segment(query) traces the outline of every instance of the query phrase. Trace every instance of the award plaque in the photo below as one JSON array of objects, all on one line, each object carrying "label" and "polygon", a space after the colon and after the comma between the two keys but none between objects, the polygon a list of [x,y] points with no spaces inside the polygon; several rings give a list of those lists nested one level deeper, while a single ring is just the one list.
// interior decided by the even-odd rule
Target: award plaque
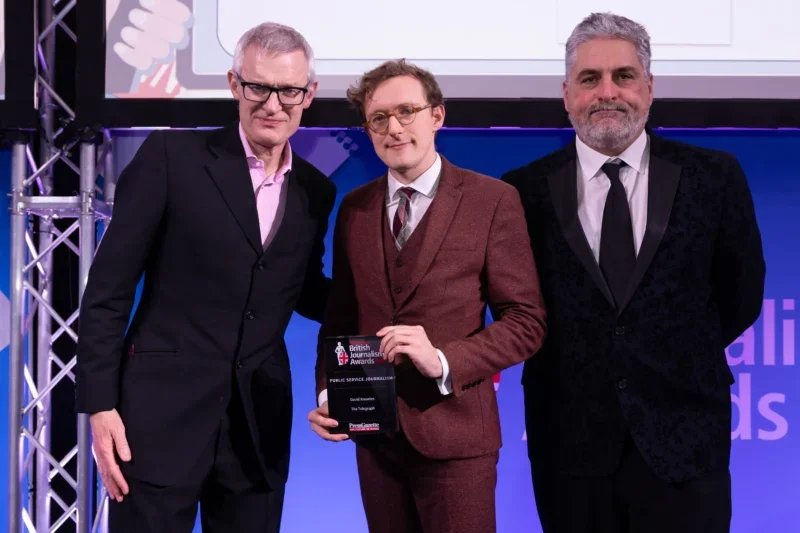
[{"label": "award plaque", "polygon": [[381,338],[376,336],[344,336],[325,338],[324,343],[329,416],[339,423],[338,427],[330,429],[332,433],[353,435],[368,434],[376,434],[397,431],[398,427],[396,386],[394,365],[388,362],[380,351]]}]

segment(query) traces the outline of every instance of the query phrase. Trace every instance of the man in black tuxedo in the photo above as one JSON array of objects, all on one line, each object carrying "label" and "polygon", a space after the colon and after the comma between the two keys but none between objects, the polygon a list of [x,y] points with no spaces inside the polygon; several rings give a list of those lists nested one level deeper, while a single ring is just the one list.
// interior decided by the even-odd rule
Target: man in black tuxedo
[{"label": "man in black tuxedo", "polygon": [[[316,89],[313,52],[303,37],[291,28],[267,22],[248,31],[239,42],[228,81],[239,106],[239,123],[214,131],[158,131],[150,135],[119,179],[113,219],[97,251],[81,306],[77,372],[77,408],[90,416],[99,473],[111,495],[110,526],[111,532],[191,532],[200,502],[204,532],[278,532],[288,469],[292,408],[290,367],[283,335],[293,312],[321,321],[330,285],[322,270],[323,242],[335,197],[335,186],[322,173],[292,152],[288,139],[298,128],[302,112],[310,105]],[[137,282],[144,273],[144,288],[136,314],[128,328]]]},{"label": "man in black tuxedo", "polygon": [[578,137],[564,148],[502,177],[520,190],[548,313],[548,336],[541,351],[525,363],[523,374],[528,445],[538,512],[545,532],[717,533],[730,530],[731,504],[729,464],[731,413],[730,385],[734,382],[723,350],[757,319],[762,305],[765,271],[761,239],[747,182],[738,161],[731,155],[662,139],[644,129],[653,95],[649,38],[643,26],[614,14],[592,14],[577,26],[567,44],[564,102]]}]

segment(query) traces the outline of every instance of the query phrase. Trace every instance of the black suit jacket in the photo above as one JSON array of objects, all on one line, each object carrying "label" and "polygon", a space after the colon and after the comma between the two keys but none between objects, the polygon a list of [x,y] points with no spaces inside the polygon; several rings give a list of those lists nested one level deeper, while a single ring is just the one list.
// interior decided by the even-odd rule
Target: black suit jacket
[{"label": "black suit jacket", "polygon": [[548,336],[540,353],[526,362],[523,373],[529,450],[534,468],[552,463],[562,473],[583,476],[610,474],[618,464],[626,434],[630,435],[657,476],[672,482],[685,481],[728,466],[730,450],[731,401],[729,392],[733,380],[723,350],[757,319],[762,305],[765,271],[761,238],[748,185],[739,163],[732,155],[665,140],[651,134],[647,223],[634,274],[623,304],[617,309],[584,234],[577,212],[577,159],[575,143],[502,177],[520,190],[548,313]]},{"label": "black suit jacket", "polygon": [[[323,242],[335,197],[335,185],[311,165],[293,153],[293,168],[286,178],[285,211],[277,233],[265,251],[261,243],[255,196],[237,124],[214,131],[158,131],[150,134],[118,180],[113,218],[97,250],[81,305],[77,368],[77,407],[79,412],[90,413],[116,408],[124,420],[133,460],[122,466],[124,474],[157,484],[169,484],[187,473],[214,434],[235,390],[239,391],[258,456],[270,484],[284,483],[287,474],[292,411],[290,368],[283,336],[293,312],[321,322],[331,282],[322,273]],[[135,316],[127,329],[137,284],[144,272],[144,287]]]}]

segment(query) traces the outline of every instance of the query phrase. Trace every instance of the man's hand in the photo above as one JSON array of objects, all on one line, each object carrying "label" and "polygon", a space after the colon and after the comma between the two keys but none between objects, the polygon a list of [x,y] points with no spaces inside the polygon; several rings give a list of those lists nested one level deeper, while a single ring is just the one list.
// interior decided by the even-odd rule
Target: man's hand
[{"label": "man's hand", "polygon": [[338,422],[329,417],[328,402],[326,401],[318,408],[309,413],[308,418],[311,424],[311,429],[319,435],[322,439],[334,442],[340,442],[348,439],[350,437],[345,434],[332,434],[329,428],[338,427]]},{"label": "man's hand", "polygon": [[428,378],[437,379],[443,376],[443,368],[436,349],[430,342],[422,326],[389,326],[378,331],[377,335],[382,338],[380,349],[389,362],[399,363],[405,358],[410,359],[422,375]]},{"label": "man's hand", "polygon": [[124,495],[128,494],[129,489],[116,460],[115,451],[122,461],[129,462],[131,458],[130,448],[126,439],[124,425],[116,409],[92,414],[89,419],[91,425],[93,441],[93,448],[100,476],[110,496],[118,502],[122,501]]}]

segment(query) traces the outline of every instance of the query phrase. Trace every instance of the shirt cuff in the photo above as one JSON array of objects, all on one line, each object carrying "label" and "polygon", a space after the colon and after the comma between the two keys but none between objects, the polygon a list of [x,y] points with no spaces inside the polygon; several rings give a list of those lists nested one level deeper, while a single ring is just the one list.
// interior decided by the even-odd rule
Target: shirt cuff
[{"label": "shirt cuff", "polygon": [[437,385],[442,395],[447,395],[452,394],[452,384],[449,370],[449,366],[445,357],[441,350],[437,349],[437,353],[442,366],[442,376],[436,379]]},{"label": "shirt cuff", "polygon": [[323,389],[325,390],[321,391],[318,397],[318,407],[319,407],[328,400],[327,393],[327,389]]}]

